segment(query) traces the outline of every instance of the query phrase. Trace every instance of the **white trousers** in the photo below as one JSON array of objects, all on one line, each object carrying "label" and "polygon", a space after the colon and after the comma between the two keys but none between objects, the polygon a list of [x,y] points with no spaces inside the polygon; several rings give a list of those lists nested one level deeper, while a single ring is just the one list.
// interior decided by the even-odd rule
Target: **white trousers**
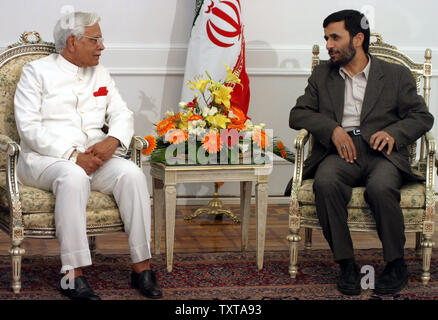
[{"label": "white trousers", "polygon": [[91,265],[91,258],[86,231],[86,206],[91,190],[113,195],[118,206],[125,229],[128,235],[131,257],[133,264],[151,258],[150,244],[151,240],[151,212],[150,199],[145,176],[140,168],[131,161],[117,157],[113,157],[104,163],[99,169],[89,176],[85,172],[81,167],[67,160],[59,160],[44,170],[37,181],[32,181],[31,175],[25,174],[28,168],[18,165],[19,180],[26,185],[35,187],[53,192],[56,198],[55,209],[55,216],[56,234],[60,244],[62,268],[61,272],[71,269]]}]

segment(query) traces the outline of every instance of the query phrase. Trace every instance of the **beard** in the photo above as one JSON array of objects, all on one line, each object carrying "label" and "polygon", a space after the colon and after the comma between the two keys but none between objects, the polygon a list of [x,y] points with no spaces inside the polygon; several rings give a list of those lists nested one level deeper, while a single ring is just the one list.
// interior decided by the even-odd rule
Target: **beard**
[{"label": "beard", "polygon": [[352,39],[351,39],[347,47],[341,49],[341,50],[337,51],[330,49],[328,53],[330,54],[335,53],[339,55],[339,56],[335,61],[335,59],[331,57],[331,61],[335,64],[342,67],[346,65],[351,62],[354,58],[356,54],[356,49],[354,48]]}]

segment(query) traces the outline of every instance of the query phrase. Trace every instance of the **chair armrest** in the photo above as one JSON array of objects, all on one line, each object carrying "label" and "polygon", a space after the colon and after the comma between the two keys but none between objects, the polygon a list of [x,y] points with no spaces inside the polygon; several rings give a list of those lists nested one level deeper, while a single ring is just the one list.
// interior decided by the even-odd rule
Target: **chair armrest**
[{"label": "chair armrest", "polygon": [[18,157],[20,150],[20,146],[8,136],[0,134],[0,151],[5,152],[6,154],[6,179],[5,183],[7,188],[7,192],[10,214],[10,232],[13,243],[20,243],[24,237],[24,231],[22,217],[22,212],[20,199],[18,185],[17,174],[16,170]]},{"label": "chair armrest", "polygon": [[11,138],[5,135],[1,134],[0,135],[0,151],[5,152],[7,152],[9,147],[9,143],[15,143]]},{"label": "chair armrest", "polygon": [[143,137],[137,136],[133,136],[131,144],[132,146],[131,159],[135,164],[141,168],[142,168],[141,155],[142,150],[146,149],[149,147],[149,143]]},{"label": "chair armrest", "polygon": [[295,137],[294,145],[296,149],[296,158],[294,170],[293,181],[293,186],[299,187],[301,185],[302,179],[302,174],[304,162],[304,148],[306,143],[308,142],[310,135],[308,131],[304,129],[301,129],[298,134],[296,138]]}]

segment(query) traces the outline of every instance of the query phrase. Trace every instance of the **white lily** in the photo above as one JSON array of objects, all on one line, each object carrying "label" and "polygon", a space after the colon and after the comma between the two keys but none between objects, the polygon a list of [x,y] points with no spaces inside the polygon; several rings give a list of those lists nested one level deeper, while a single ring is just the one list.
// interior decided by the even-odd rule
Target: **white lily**
[{"label": "white lily", "polygon": [[202,114],[205,119],[208,116],[214,116],[218,111],[219,110],[215,107],[210,108],[206,107],[205,106],[202,110]]},{"label": "white lily", "polygon": [[165,113],[166,117],[169,117],[174,116],[174,112],[172,111],[168,111]]}]

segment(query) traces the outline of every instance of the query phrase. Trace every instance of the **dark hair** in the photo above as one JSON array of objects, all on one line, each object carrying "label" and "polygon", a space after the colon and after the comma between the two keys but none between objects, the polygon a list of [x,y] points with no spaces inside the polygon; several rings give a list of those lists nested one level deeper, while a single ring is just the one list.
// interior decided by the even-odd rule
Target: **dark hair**
[{"label": "dark hair", "polygon": [[343,10],[331,14],[325,19],[323,23],[323,27],[326,28],[330,23],[344,21],[345,28],[350,34],[351,38],[355,36],[361,32],[364,34],[364,39],[362,47],[365,53],[368,53],[370,38],[370,29],[368,20],[365,15],[355,10]]}]

